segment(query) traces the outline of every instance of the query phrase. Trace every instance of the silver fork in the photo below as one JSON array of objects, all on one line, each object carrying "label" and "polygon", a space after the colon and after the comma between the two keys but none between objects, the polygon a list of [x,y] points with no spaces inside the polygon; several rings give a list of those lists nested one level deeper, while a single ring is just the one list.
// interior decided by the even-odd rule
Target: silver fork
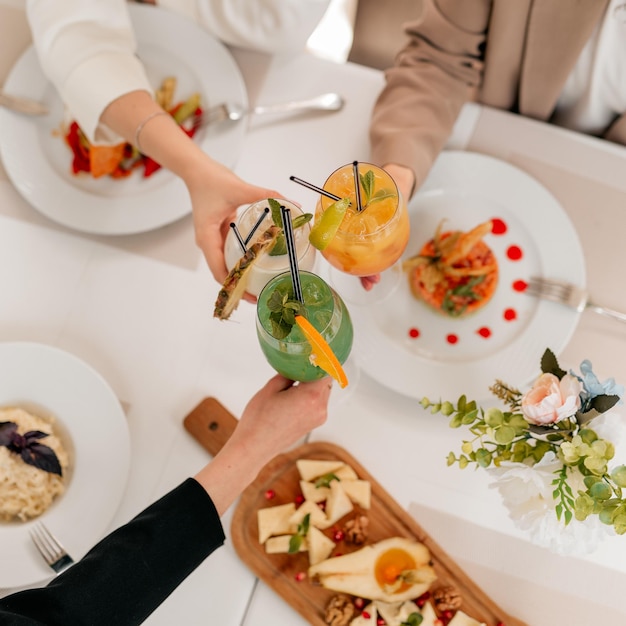
[{"label": "silver fork", "polygon": [[216,105],[205,110],[195,127],[203,127],[227,120],[236,121],[249,114],[281,113],[308,110],[331,111],[339,111],[344,105],[344,100],[338,93],[330,92],[308,99],[291,101],[265,105],[258,105],[250,109],[246,109],[239,104],[227,102]]},{"label": "silver fork", "polygon": [[58,574],[65,570],[74,563],[73,559],[67,552],[55,536],[45,527],[43,523],[37,522],[30,530],[31,538],[35,546],[48,565]]},{"label": "silver fork", "polygon": [[528,295],[555,302],[561,303],[580,312],[586,309],[589,309],[602,315],[626,322],[626,314],[596,304],[590,300],[588,292],[584,289],[573,284],[559,280],[536,277],[531,277],[525,292]]}]

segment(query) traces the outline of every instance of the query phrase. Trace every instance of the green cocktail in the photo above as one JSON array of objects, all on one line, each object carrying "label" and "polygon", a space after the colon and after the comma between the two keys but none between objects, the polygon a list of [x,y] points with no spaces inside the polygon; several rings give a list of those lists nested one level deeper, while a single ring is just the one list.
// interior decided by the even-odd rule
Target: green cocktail
[{"label": "green cocktail", "polygon": [[[278,372],[287,378],[298,381],[309,381],[321,378],[327,375],[325,371],[310,362],[312,352],[311,346],[297,324],[289,325],[296,310],[290,308],[289,302],[294,300],[291,274],[287,272],[274,277],[264,288],[258,298],[256,326],[260,345],[270,365]],[[336,292],[329,287],[327,283],[318,276],[308,272],[300,272],[304,311],[300,311],[323,337],[341,364],[348,358],[353,343],[353,327],[347,308]]]}]

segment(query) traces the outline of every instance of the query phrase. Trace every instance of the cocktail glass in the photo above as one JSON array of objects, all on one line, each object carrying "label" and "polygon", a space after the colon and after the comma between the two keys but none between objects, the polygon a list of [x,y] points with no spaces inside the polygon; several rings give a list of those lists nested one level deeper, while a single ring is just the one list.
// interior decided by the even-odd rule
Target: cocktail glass
[{"label": "cocktail glass", "polygon": [[[268,362],[277,372],[293,381],[309,381],[318,379],[327,375],[325,371],[310,362],[311,346],[297,325],[293,325],[289,333],[284,337],[278,332],[270,317],[272,304],[270,299],[275,299],[277,290],[282,295],[286,294],[293,300],[293,286],[291,274],[287,272],[273,278],[265,285],[258,298],[256,323],[258,339],[262,350]],[[351,351],[353,340],[353,328],[349,313],[341,297],[321,278],[315,274],[302,270],[300,278],[306,318],[324,338],[340,363],[345,364]]]},{"label": "cocktail glass", "polygon": [[[254,296],[258,296],[263,288],[272,277],[289,270],[289,262],[287,252],[275,256],[270,253],[263,254],[254,264],[250,271],[246,291]],[[294,236],[299,267],[305,270],[311,270],[315,268],[316,250],[309,242],[308,238],[311,227],[311,221],[294,230]],[[239,215],[236,225],[241,236],[245,239],[269,204],[269,200],[265,199],[249,206]],[[244,253],[231,228],[226,238],[224,251],[226,264],[229,271]],[[247,245],[252,245],[272,223],[271,212],[263,221]],[[303,214],[302,210],[295,204],[287,200],[279,199],[280,203],[291,210],[292,220]]]},{"label": "cocktail glass", "polygon": [[[407,245],[409,238],[410,224],[406,201],[400,193],[395,182],[385,170],[371,163],[359,162],[357,167],[360,181],[359,189],[362,210],[358,209],[355,181],[354,164],[344,165],[333,172],[324,183],[323,189],[340,198],[349,197],[351,202],[335,236],[321,253],[331,266],[340,272],[330,272],[330,281],[349,302],[360,304],[381,300],[391,294],[400,282],[402,272],[399,261]],[[371,292],[367,292],[355,280],[348,280],[345,274],[360,277],[381,274],[381,283],[375,286]],[[316,221],[334,200],[321,195],[316,208]]]}]

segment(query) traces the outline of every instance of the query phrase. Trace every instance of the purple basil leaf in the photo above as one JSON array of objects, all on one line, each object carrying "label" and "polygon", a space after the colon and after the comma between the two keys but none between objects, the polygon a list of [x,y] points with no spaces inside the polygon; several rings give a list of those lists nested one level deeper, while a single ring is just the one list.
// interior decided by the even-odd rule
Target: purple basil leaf
[{"label": "purple basil leaf", "polygon": [[23,434],[27,446],[28,445],[39,439],[41,439],[50,436],[46,433],[41,431],[29,431]]},{"label": "purple basil leaf", "polygon": [[37,443],[33,443],[21,451],[21,457],[24,462],[40,469],[44,471],[62,476],[62,469],[55,453],[50,447]]},{"label": "purple basil leaf", "polygon": [[8,446],[12,442],[14,433],[17,431],[17,426],[15,423],[6,421],[8,422],[0,422],[0,445],[4,446]]}]

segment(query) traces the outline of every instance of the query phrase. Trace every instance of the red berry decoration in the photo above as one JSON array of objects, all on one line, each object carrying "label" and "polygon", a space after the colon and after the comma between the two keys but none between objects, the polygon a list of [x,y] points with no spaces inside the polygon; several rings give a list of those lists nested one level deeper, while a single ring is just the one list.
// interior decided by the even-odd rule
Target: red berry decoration
[{"label": "red berry decoration", "polygon": [[345,535],[344,531],[340,529],[338,529],[334,531],[333,538],[335,542],[339,542],[343,540]]},{"label": "red berry decoration", "polygon": [[365,601],[363,598],[357,597],[356,597],[353,602],[356,608],[360,610],[365,606]]},{"label": "red berry decoration", "polygon": [[301,495],[297,495],[295,499],[295,503],[297,506],[301,505],[304,501],[305,500],[304,496],[300,494]]},{"label": "red berry decoration", "polygon": [[302,571],[299,571],[295,576],[295,580],[298,582],[300,582],[306,578],[306,573]]},{"label": "red berry decoration", "polygon": [[275,496],[276,495],[274,490],[272,489],[268,489],[265,493],[265,498],[268,500],[272,500]]},{"label": "red berry decoration", "polygon": [[386,626],[386,623],[384,619],[380,617],[378,617],[377,620],[377,626]]},{"label": "red berry decoration", "polygon": [[361,614],[361,616],[365,619],[370,619],[371,617],[371,616],[367,611],[363,611]]}]

